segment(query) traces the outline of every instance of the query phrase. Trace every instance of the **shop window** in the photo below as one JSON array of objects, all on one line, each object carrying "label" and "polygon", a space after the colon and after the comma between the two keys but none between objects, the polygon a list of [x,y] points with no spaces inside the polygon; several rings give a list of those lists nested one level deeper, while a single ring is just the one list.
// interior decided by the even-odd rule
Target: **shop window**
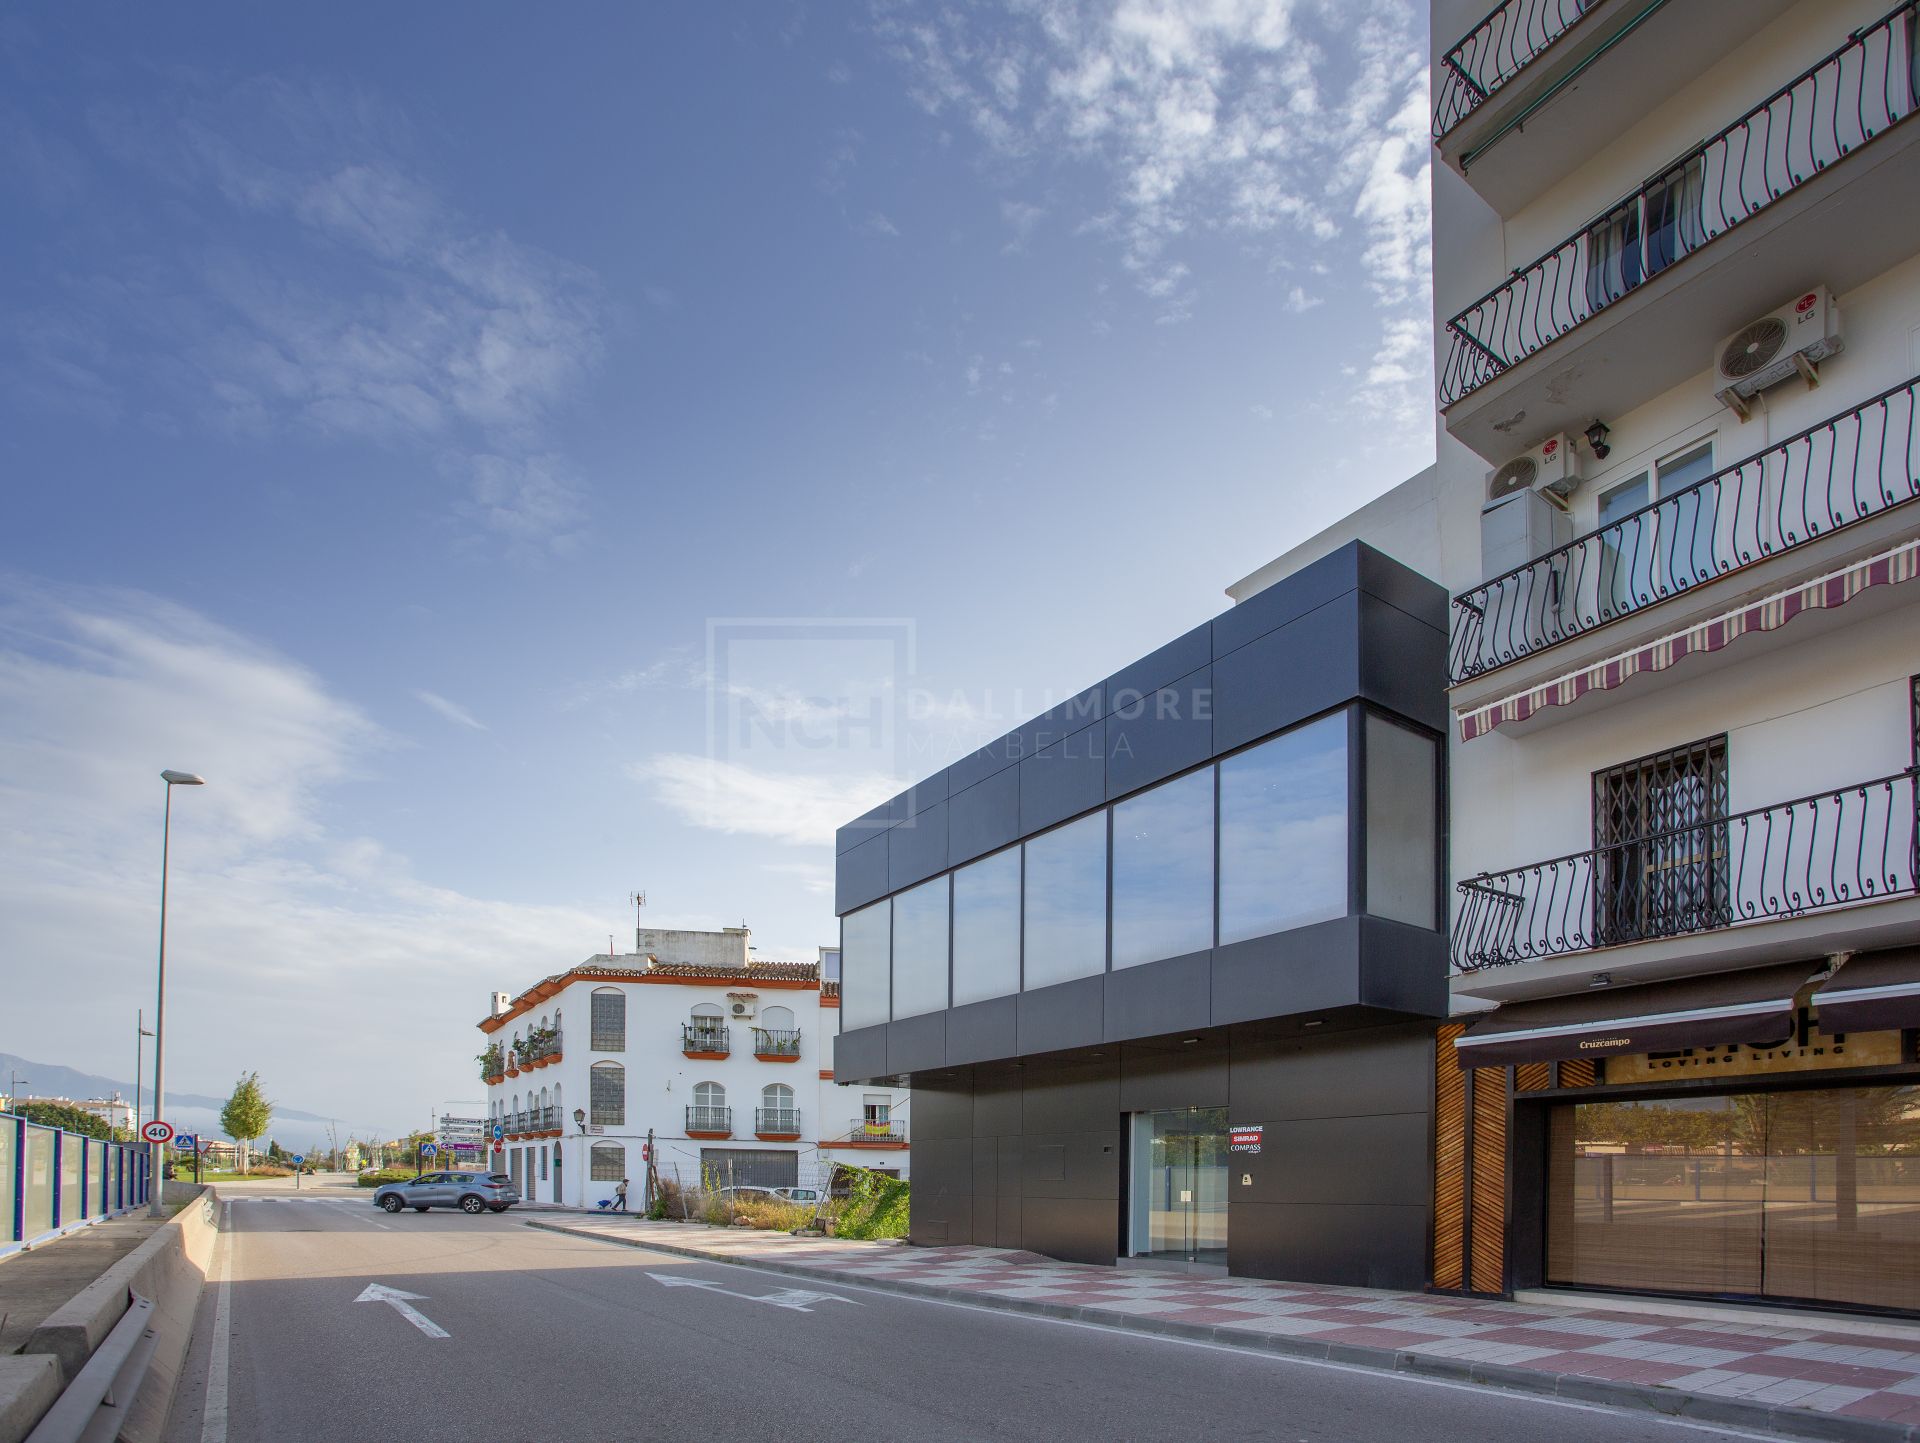
[{"label": "shop window", "polygon": [[1726,738],[1722,735],[1594,773],[1594,935],[1601,946],[1722,927],[1729,921],[1726,820],[1729,788]]}]

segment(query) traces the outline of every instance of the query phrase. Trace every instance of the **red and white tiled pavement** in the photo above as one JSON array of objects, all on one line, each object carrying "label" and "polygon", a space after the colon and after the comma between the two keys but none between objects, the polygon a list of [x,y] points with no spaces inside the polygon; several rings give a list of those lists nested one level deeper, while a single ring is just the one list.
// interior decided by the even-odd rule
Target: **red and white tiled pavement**
[{"label": "red and white tiled pavement", "polygon": [[1001,1300],[1222,1329],[1221,1342],[1276,1336],[1654,1387],[1920,1428],[1920,1328],[1910,1339],[1841,1331],[1804,1313],[1765,1323],[1502,1301],[1069,1264],[1021,1251],[958,1246],[930,1248],[578,1215],[546,1226],[642,1246],[656,1244],[728,1261],[802,1268],[824,1279],[918,1285],[976,1298],[987,1307]]}]

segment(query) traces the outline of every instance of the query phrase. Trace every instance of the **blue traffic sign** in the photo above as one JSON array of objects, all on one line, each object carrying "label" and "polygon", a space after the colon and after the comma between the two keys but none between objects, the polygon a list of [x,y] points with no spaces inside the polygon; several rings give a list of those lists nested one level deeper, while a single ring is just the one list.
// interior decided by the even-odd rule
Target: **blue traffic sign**
[{"label": "blue traffic sign", "polygon": [[192,1151],[196,1149],[198,1144],[197,1136],[192,1134],[176,1134],[173,1140],[173,1144],[176,1149],[184,1151]]},{"label": "blue traffic sign", "polygon": [[422,1156],[432,1156],[436,1155],[438,1149],[435,1143],[431,1142],[427,1142],[422,1144],[420,1151]]},{"label": "blue traffic sign", "polygon": [[304,1155],[296,1154],[292,1156],[292,1161],[294,1165],[298,1166],[304,1163]]},{"label": "blue traffic sign", "polygon": [[492,1136],[497,1141],[503,1138],[504,1134],[503,1124],[495,1123],[492,1129]]}]

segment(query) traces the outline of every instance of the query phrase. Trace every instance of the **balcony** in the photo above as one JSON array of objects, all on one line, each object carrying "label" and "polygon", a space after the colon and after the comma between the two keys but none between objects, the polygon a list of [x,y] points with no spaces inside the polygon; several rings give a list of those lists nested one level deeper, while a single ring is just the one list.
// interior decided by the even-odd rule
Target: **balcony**
[{"label": "balcony", "polygon": [[883,1148],[899,1148],[907,1146],[908,1140],[904,1121],[899,1119],[879,1119],[856,1118],[851,1120],[845,1138],[833,1140],[832,1146],[859,1146]]},{"label": "balcony", "polygon": [[1688,0],[1682,4],[1649,3],[1645,0],[1504,0],[1439,58],[1432,132],[1441,160],[1463,176],[1499,214],[1510,217],[1659,105],[1689,85],[1730,49],[1729,38],[1749,36],[1792,7],[1793,0]]},{"label": "balcony", "polygon": [[755,1107],[755,1135],[758,1139],[787,1141],[799,1139],[801,1130],[801,1112],[794,1108],[779,1108]]},{"label": "balcony", "polygon": [[481,1080],[488,1085],[497,1084],[505,1079],[505,1052],[498,1042],[489,1045],[477,1058]]},{"label": "balcony", "polygon": [[1913,895],[1916,890],[1916,770],[1911,769],[1882,778],[1497,873],[1485,873],[1461,882],[1451,945],[1454,969],[1460,973],[1672,937],[1717,931]]},{"label": "balcony", "polygon": [[523,1070],[549,1065],[562,1059],[562,1036],[558,1028],[531,1031],[526,1039],[515,1043],[519,1067]]},{"label": "balcony", "polygon": [[800,1031],[796,1029],[769,1029],[754,1027],[753,1032],[753,1054],[759,1061],[796,1063],[800,1055]]},{"label": "balcony", "polygon": [[1920,429],[1916,428],[1920,378],[1915,378],[1756,455],[1676,492],[1454,598],[1448,681],[1454,686],[1684,595],[1700,587],[1920,498]]},{"label": "balcony", "polygon": [[700,1026],[683,1024],[682,1031],[683,1037],[682,1050],[686,1057],[699,1060],[722,1060],[730,1056],[730,1030],[723,1026]]},{"label": "balcony", "polygon": [[[1448,321],[1438,394],[1450,433],[1496,464],[1556,430],[1581,431],[1594,416],[1618,416],[1710,365],[1713,343],[1818,282],[1842,294],[1914,253],[1920,222],[1920,127],[1902,125],[1915,108],[1905,31],[1916,6],[1908,4],[1855,34],[1841,47]],[[1746,243],[1730,247],[1714,243],[1737,228]]]},{"label": "balcony", "polygon": [[685,1124],[687,1136],[691,1138],[720,1139],[732,1137],[731,1108],[726,1106],[712,1106],[690,1105],[685,1108]]}]

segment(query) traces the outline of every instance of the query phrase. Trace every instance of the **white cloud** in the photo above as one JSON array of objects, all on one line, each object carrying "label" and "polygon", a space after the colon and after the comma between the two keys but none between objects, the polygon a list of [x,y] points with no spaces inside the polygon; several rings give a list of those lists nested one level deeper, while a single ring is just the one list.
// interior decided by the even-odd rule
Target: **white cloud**
[{"label": "white cloud", "polygon": [[658,799],[692,825],[730,835],[755,835],[797,845],[816,846],[830,844],[837,828],[900,789],[889,776],[872,773],[829,775],[766,772],[720,759],[686,753],[664,753],[628,767],[629,777],[650,787]]},{"label": "white cloud", "polygon": [[[390,738],[309,670],[177,605],[142,593],[49,591],[13,581],[0,591],[0,955],[33,961],[9,970],[0,1048],[124,1076],[128,1060],[102,1045],[101,1019],[151,1004],[164,766],[200,771],[208,785],[173,793],[169,916],[169,1074],[182,1090],[225,1091],[234,1067],[256,1067],[287,1106],[337,1112],[346,1125],[398,1127],[409,1122],[414,1097],[471,1095],[472,1078],[460,1061],[477,1047],[472,1025],[493,985],[516,985],[603,946],[608,920],[577,909],[479,898],[415,877],[407,858],[334,824],[334,792],[376,774],[389,754]],[[396,1052],[383,1019],[408,1018],[408,1046]]]},{"label": "white cloud", "polygon": [[446,698],[427,690],[414,690],[413,697],[449,721],[471,729],[485,731],[486,727],[465,708]]},{"label": "white cloud", "polygon": [[876,210],[869,213],[861,227],[866,233],[891,238],[898,238],[901,233],[897,225],[886,215]]},{"label": "white cloud", "polygon": [[1325,297],[1310,294],[1301,286],[1294,286],[1289,289],[1284,305],[1285,309],[1295,314],[1304,313],[1324,304]]}]

